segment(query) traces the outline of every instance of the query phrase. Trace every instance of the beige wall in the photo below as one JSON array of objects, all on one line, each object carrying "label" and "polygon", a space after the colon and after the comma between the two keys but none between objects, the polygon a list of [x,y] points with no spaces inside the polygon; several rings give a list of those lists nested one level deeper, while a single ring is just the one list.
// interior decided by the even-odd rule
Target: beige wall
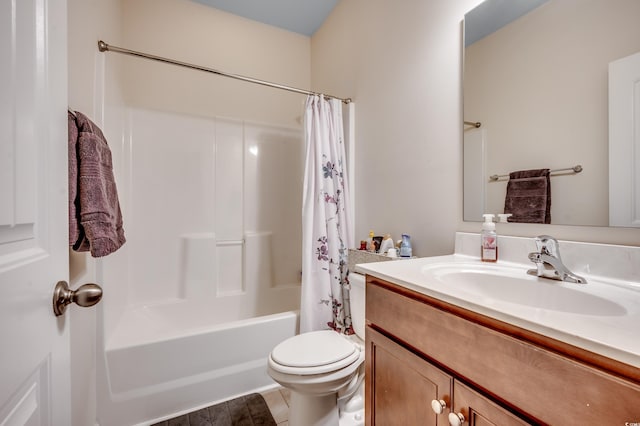
[{"label": "beige wall", "polygon": [[[608,225],[608,62],[627,56],[640,50],[640,26],[636,23],[640,12],[640,2],[633,0],[563,0],[552,1],[468,47],[465,52],[464,116],[482,123],[487,136],[487,174],[504,174],[517,170],[542,168],[559,169],[581,164],[585,170],[578,175],[552,177],[552,224]],[[487,213],[503,212],[507,179],[487,183]]]},{"label": "beige wall", "polygon": [[[120,0],[67,0],[68,8],[68,72],[69,82],[68,86],[69,106],[73,109],[83,112],[96,120],[101,118],[94,115],[98,113],[96,106],[96,74],[101,66],[101,54],[97,49],[97,41],[103,37],[116,43],[121,41],[122,27],[122,13]],[[110,90],[114,99],[122,97],[115,77],[111,82]]]},{"label": "beige wall", "polygon": [[[352,97],[356,102],[356,239],[365,238],[369,228],[379,233],[390,232],[396,239],[402,231],[412,234],[415,254],[422,256],[450,253],[453,249],[455,231],[480,232],[480,223],[462,222],[462,179],[461,22],[465,13],[481,2],[477,0],[453,2],[447,0],[388,2],[381,0],[349,0],[340,2],[326,23],[312,38],[312,89]],[[638,245],[640,241],[640,230],[596,227],[514,224],[499,224],[498,232],[505,235],[530,236],[547,233],[562,239],[596,242]]]},{"label": "beige wall", "polygon": [[[308,37],[249,20],[187,0],[138,0],[124,2],[124,47],[223,71],[296,87],[307,88],[310,84],[310,41]],[[189,69],[125,56],[126,82],[126,100],[128,105],[206,116],[222,116],[294,127],[299,127],[305,98],[301,95]]]},{"label": "beige wall", "polygon": [[346,0],[340,2],[325,24],[312,38],[312,82],[314,90],[328,92],[355,99],[356,105],[356,189],[356,239],[365,239],[370,228],[378,234],[389,233],[397,240],[403,232],[411,235],[415,254],[422,256],[452,253],[455,234],[461,215],[462,159],[461,142],[461,24],[464,13],[476,5],[478,0],[453,1],[445,0],[406,0],[398,3],[381,0]]}]

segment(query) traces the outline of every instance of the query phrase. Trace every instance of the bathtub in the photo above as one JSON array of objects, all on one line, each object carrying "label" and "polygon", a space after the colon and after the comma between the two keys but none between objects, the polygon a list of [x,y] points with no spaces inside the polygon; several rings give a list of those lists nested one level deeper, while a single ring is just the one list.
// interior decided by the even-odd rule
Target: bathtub
[{"label": "bathtub", "polygon": [[304,149],[300,130],[224,118],[195,116],[127,107],[120,119],[107,120],[107,132],[122,143],[111,150],[128,241],[120,250],[97,261],[95,278],[105,289],[102,303],[97,307],[96,378],[98,423],[102,426],[148,424],[275,384],[266,374],[267,355],[281,341],[296,334],[300,304],[301,252],[295,248],[302,239],[299,213],[302,202],[302,167],[297,167]]},{"label": "bathtub", "polygon": [[187,302],[179,301],[151,306],[144,306],[127,310],[105,345],[103,368],[107,383],[106,396],[107,403],[99,411],[99,424],[103,426],[146,425],[241,395],[275,386],[266,371],[268,353],[281,341],[296,334],[298,326],[298,311],[291,311],[219,324],[215,320],[221,314]]}]

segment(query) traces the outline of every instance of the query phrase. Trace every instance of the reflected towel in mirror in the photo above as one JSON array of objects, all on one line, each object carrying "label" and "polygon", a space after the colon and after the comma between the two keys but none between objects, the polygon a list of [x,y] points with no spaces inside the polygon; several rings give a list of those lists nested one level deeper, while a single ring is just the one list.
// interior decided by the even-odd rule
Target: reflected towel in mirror
[{"label": "reflected towel in mirror", "polygon": [[504,213],[513,215],[508,220],[509,222],[530,223],[542,223],[547,224],[551,223],[551,217],[550,213],[551,201],[550,169],[534,169],[532,170],[515,171],[510,173],[506,191]]}]

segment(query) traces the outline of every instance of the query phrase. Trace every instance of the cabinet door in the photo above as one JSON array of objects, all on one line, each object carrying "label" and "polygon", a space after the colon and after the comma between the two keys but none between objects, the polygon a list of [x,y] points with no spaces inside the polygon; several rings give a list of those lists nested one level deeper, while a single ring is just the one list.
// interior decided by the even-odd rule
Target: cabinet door
[{"label": "cabinet door", "polygon": [[[367,409],[366,414],[366,425],[389,426],[401,425],[406,426],[418,425],[422,426],[439,425],[447,425],[453,381],[452,377],[436,367],[367,326],[366,335],[366,362],[367,368],[365,376]],[[445,406],[440,414],[435,413],[432,407],[433,400],[437,402],[443,400]]]},{"label": "cabinet door", "polygon": [[526,425],[530,424],[514,415],[508,411],[456,380],[454,384],[454,410],[451,416],[460,416],[459,424],[454,421],[449,421],[452,426],[456,424],[474,426],[503,426]]}]

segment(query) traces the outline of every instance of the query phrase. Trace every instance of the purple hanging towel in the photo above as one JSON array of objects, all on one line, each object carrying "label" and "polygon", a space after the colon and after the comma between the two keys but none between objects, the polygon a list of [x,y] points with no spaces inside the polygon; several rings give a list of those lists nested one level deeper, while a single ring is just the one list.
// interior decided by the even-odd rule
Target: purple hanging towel
[{"label": "purple hanging towel", "polygon": [[111,151],[101,130],[90,119],[80,112],[68,112],[69,188],[69,244],[75,251],[82,252],[89,251],[93,257],[103,257],[118,250],[125,242],[122,216],[113,172]]}]

